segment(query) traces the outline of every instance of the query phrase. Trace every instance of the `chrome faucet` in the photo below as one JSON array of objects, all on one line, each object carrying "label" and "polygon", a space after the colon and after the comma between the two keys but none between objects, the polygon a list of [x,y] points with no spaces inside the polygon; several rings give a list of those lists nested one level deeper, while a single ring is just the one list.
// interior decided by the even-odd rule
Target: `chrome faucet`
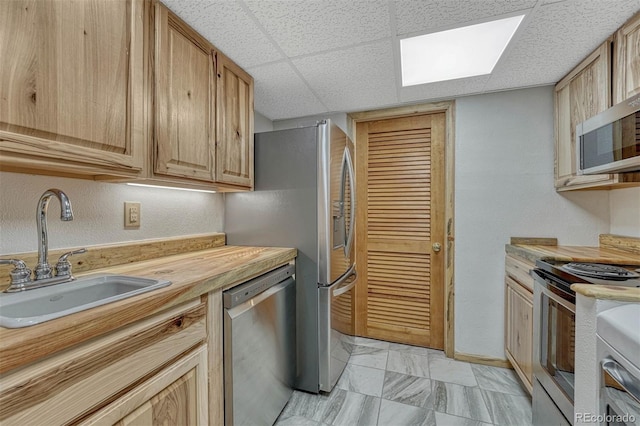
[{"label": "chrome faucet", "polygon": [[57,189],[49,189],[41,196],[38,204],[36,213],[38,238],[38,262],[34,271],[35,275],[35,280],[47,279],[53,277],[52,268],[48,261],[48,244],[47,221],[47,212],[50,199],[55,196],[60,200],[61,214],[60,219],[63,221],[73,221],[73,216],[72,207],[69,199],[65,193]]},{"label": "chrome faucet", "polygon": [[55,267],[56,275],[53,275],[53,268],[48,262],[47,210],[50,199],[54,196],[60,201],[62,221],[73,221],[72,207],[69,199],[65,193],[57,189],[48,189],[39,199],[36,213],[38,237],[38,262],[34,271],[34,276],[32,281],[30,271],[24,262],[18,259],[0,259],[0,264],[12,264],[15,268],[10,272],[11,278],[11,285],[5,292],[16,292],[75,280],[71,273],[71,263],[67,260],[70,255],[85,253],[86,249],[81,249],[64,253],[59,259]]}]

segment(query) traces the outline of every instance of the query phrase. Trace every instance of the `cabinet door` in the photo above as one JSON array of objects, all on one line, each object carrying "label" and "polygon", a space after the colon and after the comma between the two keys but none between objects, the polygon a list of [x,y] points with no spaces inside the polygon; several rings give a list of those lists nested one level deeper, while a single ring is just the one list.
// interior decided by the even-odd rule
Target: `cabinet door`
[{"label": "cabinet door", "polygon": [[[206,388],[206,348],[186,364],[170,363],[193,348],[198,348],[206,338],[206,306],[197,298],[110,333],[65,350],[61,350],[50,356],[26,366],[4,373],[0,379],[0,423],[4,425],[51,425],[75,423],[79,419],[88,418],[114,400],[120,402],[120,410],[103,423],[114,424],[198,365],[204,365],[205,372],[196,371],[196,377],[205,377],[205,383],[197,389]],[[150,390],[134,395],[128,390],[140,388],[140,383],[149,383],[148,377],[160,377],[157,372],[166,372],[170,377]],[[124,394],[132,396],[125,405]],[[168,369],[167,365],[174,365],[176,369]],[[54,347],[65,348],[63,343]]]},{"label": "cabinet door", "polygon": [[505,347],[507,355],[517,373],[523,381],[530,393],[532,389],[533,372],[532,370],[533,352],[533,295],[526,289],[508,276],[506,279],[506,326]]},{"label": "cabinet door", "polygon": [[571,73],[557,85],[555,94],[556,156],[555,172],[556,176],[555,185],[558,190],[567,189],[581,189],[615,183],[614,175],[577,175],[576,126],[585,120],[607,109],[610,105],[610,44],[608,40],[597,50],[588,57]]},{"label": "cabinet door", "polygon": [[634,95],[640,92],[640,13],[638,13],[617,31],[614,41],[614,73],[613,77],[614,85],[614,104],[621,102]]},{"label": "cabinet door", "polygon": [[217,72],[218,84],[217,103],[218,115],[217,121],[216,180],[221,183],[243,186],[249,188],[253,188],[254,158],[253,118],[254,102],[253,93],[254,87],[253,78],[224,55],[217,52]]},{"label": "cabinet door", "polygon": [[102,425],[137,426],[173,425],[208,425],[207,349],[206,344],[177,361],[148,380],[84,420],[81,424]]},{"label": "cabinet door", "polygon": [[146,145],[144,123],[144,4],[142,0],[88,0],[79,2],[71,0],[42,1],[32,0],[0,1],[0,57],[4,59],[0,71],[0,148],[3,166],[11,170],[37,168],[39,173],[56,171],[70,173],[120,175],[134,175],[143,167]]},{"label": "cabinet door", "polygon": [[157,2],[155,11],[156,33],[156,51],[155,76],[156,80],[155,163],[154,170],[156,174],[194,179],[212,182],[215,176],[214,170],[215,136],[214,128],[215,108],[215,61],[211,45],[161,4]]}]

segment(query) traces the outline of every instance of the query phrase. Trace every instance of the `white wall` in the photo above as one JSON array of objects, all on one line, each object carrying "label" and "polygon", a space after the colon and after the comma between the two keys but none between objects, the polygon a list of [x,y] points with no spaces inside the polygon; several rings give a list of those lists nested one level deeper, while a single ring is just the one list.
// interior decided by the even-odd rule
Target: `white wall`
[{"label": "white wall", "polygon": [[609,233],[609,191],[593,191],[558,194],[554,191],[553,102],[551,86],[466,97],[456,100],[455,169],[455,343],[457,352],[480,355],[504,359],[504,246],[511,236],[557,237],[560,244],[597,246],[599,233]]},{"label": "white wall", "polygon": [[254,132],[257,133],[265,132],[274,130],[273,123],[272,121],[258,112],[254,112]]},{"label": "white wall", "polygon": [[[49,188],[58,188],[67,194],[72,204],[75,218],[70,222],[61,222],[59,202],[56,198],[50,201],[48,214],[49,246],[55,248],[96,245],[145,239],[216,232],[223,231],[223,199],[221,194],[192,192],[166,189],[135,187],[122,184],[104,183],[77,179],[59,178],[0,172],[0,255],[37,250],[36,207],[41,194]],[[124,201],[141,201],[141,227],[137,229],[124,229]]]},{"label": "white wall", "polygon": [[610,234],[638,237],[640,237],[640,188],[628,188],[626,189],[617,189],[610,192],[610,209],[611,221]]}]

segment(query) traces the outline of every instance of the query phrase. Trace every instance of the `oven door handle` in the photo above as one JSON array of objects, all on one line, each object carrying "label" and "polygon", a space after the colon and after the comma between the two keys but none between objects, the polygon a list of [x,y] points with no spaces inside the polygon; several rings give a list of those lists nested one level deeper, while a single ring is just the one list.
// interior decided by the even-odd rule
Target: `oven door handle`
[{"label": "oven door handle", "polygon": [[640,404],[640,383],[622,366],[617,362],[611,358],[607,358],[602,361],[602,368],[625,392],[635,399],[638,404]]}]

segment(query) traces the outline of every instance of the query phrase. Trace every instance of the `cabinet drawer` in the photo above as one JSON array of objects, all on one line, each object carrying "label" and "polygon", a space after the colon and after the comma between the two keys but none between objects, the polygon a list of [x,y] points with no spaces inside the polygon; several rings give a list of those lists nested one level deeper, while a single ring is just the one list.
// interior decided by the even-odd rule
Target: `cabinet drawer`
[{"label": "cabinet drawer", "polygon": [[97,412],[82,421],[80,425],[84,426],[93,425],[162,425],[166,424],[181,425],[199,425],[204,426],[208,424],[207,397],[207,345],[203,345],[164,369],[154,376]]},{"label": "cabinet drawer", "polygon": [[535,265],[523,259],[508,255],[507,254],[505,261],[506,271],[506,275],[510,277],[531,292],[533,292],[533,279],[530,275],[530,271],[535,267]]},{"label": "cabinet drawer", "polygon": [[206,306],[197,299],[105,336],[72,348],[4,376],[0,382],[0,422],[7,424],[60,424],[76,421],[99,408],[127,389],[160,369],[170,361],[206,339]]}]

